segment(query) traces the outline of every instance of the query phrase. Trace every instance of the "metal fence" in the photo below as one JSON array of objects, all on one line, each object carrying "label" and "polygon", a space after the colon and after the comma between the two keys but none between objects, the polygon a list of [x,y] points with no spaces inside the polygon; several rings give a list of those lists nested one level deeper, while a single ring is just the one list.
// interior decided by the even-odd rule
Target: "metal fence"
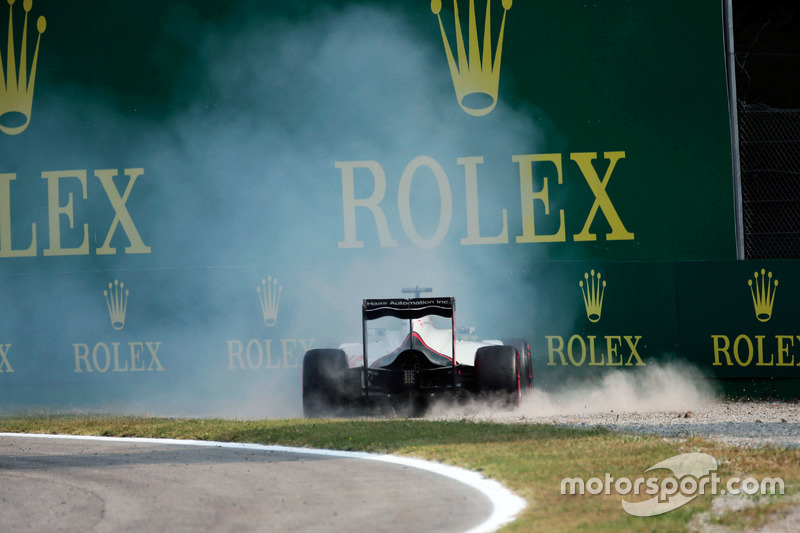
[{"label": "metal fence", "polygon": [[745,259],[800,259],[800,109],[776,109],[761,105],[749,105],[740,101],[738,108],[739,138]]}]

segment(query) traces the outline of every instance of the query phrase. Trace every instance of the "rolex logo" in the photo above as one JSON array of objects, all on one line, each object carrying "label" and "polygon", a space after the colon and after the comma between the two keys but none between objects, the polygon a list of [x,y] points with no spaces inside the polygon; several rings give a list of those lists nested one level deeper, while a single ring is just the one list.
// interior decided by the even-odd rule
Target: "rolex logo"
[{"label": "rolex logo", "polygon": [[442,0],[431,0],[431,10],[437,17],[454,87],[458,101],[463,110],[473,116],[484,116],[493,110],[497,102],[501,60],[506,14],[512,5],[512,0],[503,0],[502,5],[504,10],[496,50],[493,58],[493,46],[491,34],[491,0],[487,0],[485,16],[482,47],[480,47],[475,12],[474,0],[470,0],[468,30],[468,49],[466,49],[462,32],[457,0],[453,0],[455,21],[456,53],[455,57],[445,32],[441,16]]},{"label": "rolex logo", "polygon": [[129,290],[124,288],[124,284],[115,279],[113,283],[108,283],[108,289],[103,291],[107,305],[112,327],[116,330],[120,330],[124,328],[125,324],[126,312]]},{"label": "rolex logo", "polygon": [[775,293],[778,285],[778,280],[772,280],[773,276],[772,272],[766,272],[765,269],[761,269],[759,276],[759,272],[754,272],[754,279],[748,281],[753,301],[755,314],[757,319],[762,322],[766,322],[770,320],[775,297]]},{"label": "rolex logo", "polygon": [[604,293],[607,281],[603,280],[601,284],[601,274],[591,270],[591,274],[587,273],[584,274],[584,279],[579,282],[582,291],[586,311],[589,321],[595,323],[599,321],[601,317]]},{"label": "rolex logo", "polygon": [[256,288],[259,296],[264,322],[268,327],[274,326],[277,322],[277,317],[282,287],[278,285],[278,281],[269,276],[266,280],[262,279],[261,285]]},{"label": "rolex logo", "polygon": [[32,0],[24,0],[23,5],[25,15],[19,54],[19,70],[17,69],[13,21],[13,7],[16,0],[8,0],[9,8],[8,40],[7,57],[4,65],[0,50],[0,130],[9,135],[17,135],[26,129],[30,120],[41,34],[46,30],[46,21],[43,15],[39,17],[37,23],[38,36],[32,61],[30,75],[28,75],[28,64],[27,49],[28,15],[32,7]]}]

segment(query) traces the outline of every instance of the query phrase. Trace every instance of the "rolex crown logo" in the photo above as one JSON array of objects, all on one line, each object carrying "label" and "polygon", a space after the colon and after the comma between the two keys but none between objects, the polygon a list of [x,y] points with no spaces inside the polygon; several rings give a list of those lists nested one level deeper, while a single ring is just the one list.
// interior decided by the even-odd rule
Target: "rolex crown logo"
[{"label": "rolex crown logo", "polygon": [[601,284],[601,274],[591,270],[591,274],[587,273],[584,274],[584,279],[579,282],[582,291],[586,311],[589,321],[595,323],[599,321],[601,317],[604,294],[606,283],[604,279]]},{"label": "rolex crown logo", "polygon": [[771,318],[775,295],[778,284],[778,280],[772,280],[773,275],[772,272],[766,272],[765,269],[761,269],[759,277],[759,272],[754,272],[754,280],[748,280],[753,301],[755,314],[757,319],[762,322],[767,322]]},{"label": "rolex crown logo", "polygon": [[26,129],[30,120],[39,48],[41,37],[46,28],[46,20],[42,15],[38,19],[37,24],[38,36],[32,61],[30,75],[28,75],[28,60],[27,56],[28,40],[28,15],[32,7],[32,0],[24,0],[23,5],[25,15],[19,54],[19,70],[17,70],[13,18],[13,7],[16,0],[8,0],[9,8],[9,16],[7,50],[7,58],[4,65],[0,51],[0,130],[9,135],[17,135]]},{"label": "rolex crown logo", "polygon": [[497,102],[500,70],[506,14],[512,5],[512,0],[502,0],[503,14],[496,50],[494,58],[491,33],[491,0],[487,0],[485,16],[482,47],[480,46],[476,21],[474,0],[470,0],[468,30],[468,50],[466,49],[462,32],[457,0],[453,0],[455,21],[456,53],[455,57],[446,34],[441,16],[442,0],[431,0],[431,10],[438,17],[441,34],[458,102],[464,111],[473,116],[484,116],[493,110]]},{"label": "rolex crown logo", "polygon": [[115,279],[114,282],[108,284],[108,289],[103,291],[105,297],[112,326],[115,330],[120,330],[124,328],[125,324],[126,313],[129,290],[124,288],[124,284]]},{"label": "rolex crown logo", "polygon": [[280,295],[282,291],[282,287],[278,285],[278,281],[269,276],[266,280],[262,279],[261,285],[256,288],[259,296],[264,322],[268,327],[274,326],[277,322],[277,317],[280,300]]}]

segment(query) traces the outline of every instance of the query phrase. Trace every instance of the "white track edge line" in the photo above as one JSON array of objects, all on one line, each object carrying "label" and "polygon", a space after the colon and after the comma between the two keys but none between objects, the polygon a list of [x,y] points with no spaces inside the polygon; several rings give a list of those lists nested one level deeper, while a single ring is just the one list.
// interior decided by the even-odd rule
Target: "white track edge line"
[{"label": "white track edge line", "polygon": [[191,446],[216,447],[293,453],[378,461],[425,470],[454,480],[471,487],[484,495],[492,504],[492,514],[484,521],[465,533],[481,533],[494,531],[514,520],[519,513],[526,507],[527,502],[497,481],[486,478],[480,473],[462,468],[424,460],[394,455],[384,455],[365,452],[358,452],[257,444],[213,441],[124,437],[38,434],[28,433],[0,433],[0,437],[38,438],[54,439],[89,440],[112,442],[135,442],[151,444],[167,444]]}]

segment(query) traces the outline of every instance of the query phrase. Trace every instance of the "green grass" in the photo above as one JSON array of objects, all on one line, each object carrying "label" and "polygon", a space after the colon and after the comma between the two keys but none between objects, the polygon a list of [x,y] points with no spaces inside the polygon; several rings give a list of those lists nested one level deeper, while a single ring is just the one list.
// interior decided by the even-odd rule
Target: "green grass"
[{"label": "green grass", "polygon": [[292,420],[238,421],[232,420],[57,416],[59,417],[0,418],[0,432],[13,432],[211,440],[401,454],[462,466],[499,481],[529,502],[529,506],[507,529],[513,531],[685,531],[693,515],[710,510],[712,495],[700,496],[683,507],[656,517],[642,518],[630,516],[622,510],[620,494],[567,496],[559,493],[563,477],[602,477],[607,472],[618,478],[623,476],[633,479],[652,475],[644,470],[663,460],[681,453],[700,451],[712,454],[720,464],[718,474],[724,481],[732,476],[761,478],[782,477],[786,483],[787,497],[763,499],[768,502],[752,510],[712,518],[713,523],[737,529],[763,524],[775,513],[785,512],[789,495],[797,493],[800,486],[800,450],[738,449],[696,438],[679,441],[650,436],[619,434],[600,429],[576,429],[553,425],[507,424],[472,421],[435,421],[402,419]]}]

